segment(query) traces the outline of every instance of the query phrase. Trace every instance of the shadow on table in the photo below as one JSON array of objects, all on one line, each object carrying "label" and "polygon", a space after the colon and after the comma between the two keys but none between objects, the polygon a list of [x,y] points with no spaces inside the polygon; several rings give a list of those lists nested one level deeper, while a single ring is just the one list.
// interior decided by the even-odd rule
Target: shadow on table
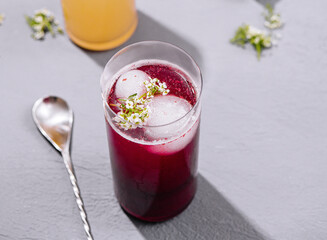
[{"label": "shadow on table", "polygon": [[138,11],[138,15],[139,21],[138,26],[135,32],[131,38],[125,43],[121,46],[115,49],[107,51],[99,52],[95,52],[82,49],[86,54],[97,62],[100,66],[104,67],[110,58],[119,50],[124,47],[133,43],[141,41],[156,40],[161,41],[168,42],[177,46],[183,49],[190,54],[200,67],[202,66],[202,60],[201,55],[197,49],[193,45],[183,38],[162,25],[162,24],[157,22],[147,15],[140,11]]},{"label": "shadow on table", "polygon": [[192,202],[185,211],[173,219],[160,223],[147,223],[134,218],[130,217],[131,220],[141,233],[145,239],[154,239],[158,240],[163,239],[221,239],[244,240],[263,240],[270,239],[257,231],[254,226],[225,199],[203,176],[199,175],[198,180],[198,190],[196,195]]}]

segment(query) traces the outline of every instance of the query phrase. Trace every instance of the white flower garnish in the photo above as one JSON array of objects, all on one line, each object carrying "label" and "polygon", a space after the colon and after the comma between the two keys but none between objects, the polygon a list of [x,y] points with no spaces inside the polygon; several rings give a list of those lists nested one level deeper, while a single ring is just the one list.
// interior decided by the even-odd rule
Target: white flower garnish
[{"label": "white flower garnish", "polygon": [[260,59],[261,53],[263,49],[272,47],[277,45],[277,40],[280,38],[277,33],[273,33],[272,29],[273,30],[282,27],[283,23],[279,14],[274,13],[274,10],[270,4],[267,4],[266,7],[267,12],[263,14],[265,18],[264,26],[270,29],[269,34],[252,26],[247,24],[243,24],[243,25],[239,27],[235,33],[235,35],[230,41],[235,44],[239,45],[243,47],[248,43],[249,43],[254,47],[257,52],[257,58]]},{"label": "white flower garnish", "polygon": [[126,99],[117,99],[120,103],[119,107],[121,110],[113,119],[122,129],[126,130],[130,129],[134,129],[138,127],[143,126],[148,118],[151,111],[148,105],[152,100],[153,96],[159,94],[166,95],[169,93],[169,89],[167,87],[166,83],[162,83],[156,78],[148,78],[150,79],[143,82],[147,90],[148,91],[138,98],[136,93],[130,96]]},{"label": "white flower garnish", "polygon": [[264,31],[262,31],[250,25],[246,24],[241,26],[237,29],[237,30],[234,37],[230,41],[235,44],[243,46],[248,43],[252,44],[256,50],[258,59],[260,59],[262,49],[264,48],[268,48],[272,46],[271,40],[271,36],[269,35]]},{"label": "white flower garnish", "polygon": [[37,40],[44,39],[45,33],[50,32],[55,37],[56,33],[63,34],[63,31],[61,27],[59,27],[59,24],[57,20],[55,20],[54,16],[49,10],[45,9],[35,10],[33,17],[26,16],[26,20],[29,26],[32,28],[33,32],[32,37]]},{"label": "white flower garnish", "polygon": [[274,13],[274,10],[270,4],[268,4],[266,5],[267,13],[264,13],[265,19],[264,26],[270,29],[276,29],[282,27],[283,23],[281,19],[280,14],[276,13]]}]

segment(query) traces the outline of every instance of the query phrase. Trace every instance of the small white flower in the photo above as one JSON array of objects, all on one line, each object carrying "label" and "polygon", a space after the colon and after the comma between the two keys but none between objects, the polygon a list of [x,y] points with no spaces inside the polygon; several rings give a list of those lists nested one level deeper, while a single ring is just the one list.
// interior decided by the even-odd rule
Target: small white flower
[{"label": "small white flower", "polygon": [[34,19],[35,22],[40,23],[43,21],[43,17],[41,16],[36,16]]},{"label": "small white flower", "polygon": [[166,83],[159,83],[159,90],[162,94],[164,92],[166,88],[167,88]]},{"label": "small white flower", "polygon": [[131,124],[127,123],[129,122],[125,122],[119,125],[125,130],[129,130],[131,128]]},{"label": "small white flower", "polygon": [[128,100],[126,102],[126,108],[128,109],[132,109],[134,105],[134,103],[132,101]]},{"label": "small white flower", "polygon": [[33,28],[36,32],[37,30],[37,32],[42,30],[43,29],[43,25],[41,24],[36,24],[38,25],[34,25]]},{"label": "small white flower", "polygon": [[43,14],[47,17],[51,17],[53,15],[48,9],[44,8],[40,10],[39,9],[39,13]]},{"label": "small white flower", "polygon": [[133,124],[138,124],[142,123],[142,119],[141,121],[140,116],[138,113],[133,113],[135,114],[132,114],[130,118],[131,118],[131,122],[135,123]]},{"label": "small white flower", "polygon": [[45,38],[44,37],[44,31],[37,31],[39,32],[35,32],[33,35],[34,38],[38,40]]},{"label": "small white flower", "polygon": [[[138,114],[136,113],[131,114],[128,118],[128,120],[131,122],[133,122],[134,119],[138,117]],[[137,115],[136,116],[136,114],[137,114]]]},{"label": "small white flower", "polygon": [[261,38],[259,37],[261,36],[256,36],[254,40],[254,43],[257,44],[258,44]]},{"label": "small white flower", "polygon": [[261,33],[263,32],[258,29],[252,26],[249,26],[248,29],[247,34],[247,38],[249,38],[249,39],[256,35],[258,35],[263,34]]},{"label": "small white flower", "polygon": [[281,27],[282,25],[282,23],[280,22],[268,22],[267,20],[264,24],[264,26],[270,29],[276,29]]}]

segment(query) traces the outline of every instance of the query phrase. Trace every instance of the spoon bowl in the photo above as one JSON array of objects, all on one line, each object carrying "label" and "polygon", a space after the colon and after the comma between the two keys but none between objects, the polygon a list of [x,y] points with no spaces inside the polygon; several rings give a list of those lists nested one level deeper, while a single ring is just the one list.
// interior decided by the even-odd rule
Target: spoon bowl
[{"label": "spoon bowl", "polygon": [[32,111],[34,121],[41,132],[52,145],[61,153],[65,148],[69,148],[70,143],[72,126],[73,122],[73,113],[66,102],[62,99],[58,97],[54,96],[48,96],[50,97],[41,98],[35,102]]}]

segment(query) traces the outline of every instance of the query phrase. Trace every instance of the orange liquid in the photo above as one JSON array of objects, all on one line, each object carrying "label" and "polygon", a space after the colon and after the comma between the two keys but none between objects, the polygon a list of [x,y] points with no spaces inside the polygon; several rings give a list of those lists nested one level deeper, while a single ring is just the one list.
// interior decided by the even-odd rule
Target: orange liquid
[{"label": "orange liquid", "polygon": [[72,41],[81,47],[91,50],[95,50],[97,51],[111,49],[116,47],[128,40],[135,30],[137,25],[137,15],[135,7],[135,0],[61,0],[65,21],[66,31]]}]

